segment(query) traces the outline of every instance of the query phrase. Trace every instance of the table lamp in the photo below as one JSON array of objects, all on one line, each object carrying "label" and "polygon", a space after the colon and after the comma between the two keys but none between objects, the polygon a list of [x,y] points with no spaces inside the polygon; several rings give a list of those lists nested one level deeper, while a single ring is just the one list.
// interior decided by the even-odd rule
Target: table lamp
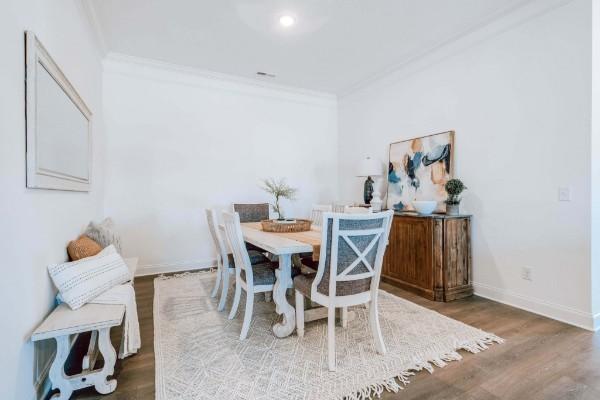
[{"label": "table lamp", "polygon": [[361,161],[358,168],[358,177],[366,177],[364,185],[364,200],[365,204],[370,204],[374,197],[379,198],[379,193],[374,191],[374,181],[372,177],[382,176],[382,163],[378,160],[370,158],[372,157],[367,157]]}]

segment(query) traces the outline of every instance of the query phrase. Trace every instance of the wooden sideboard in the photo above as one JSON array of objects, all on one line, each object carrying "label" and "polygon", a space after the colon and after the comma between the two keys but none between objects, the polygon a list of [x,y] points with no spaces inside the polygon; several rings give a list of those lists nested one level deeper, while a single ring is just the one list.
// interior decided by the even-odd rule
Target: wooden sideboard
[{"label": "wooden sideboard", "polygon": [[471,236],[470,216],[448,216],[444,214],[436,214],[425,216],[407,212],[394,214],[388,245],[383,263],[382,277],[383,281],[418,294],[429,299],[437,301],[449,301],[469,296],[473,294],[472,279],[472,268],[470,234]]}]

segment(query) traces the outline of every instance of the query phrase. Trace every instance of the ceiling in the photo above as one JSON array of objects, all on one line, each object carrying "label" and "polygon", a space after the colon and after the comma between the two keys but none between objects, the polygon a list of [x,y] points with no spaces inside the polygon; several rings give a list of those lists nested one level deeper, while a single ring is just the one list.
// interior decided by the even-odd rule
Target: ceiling
[{"label": "ceiling", "polygon": [[[530,0],[253,0],[88,0],[107,51],[151,59],[290,86],[339,94],[347,91],[374,77],[385,73],[423,53],[489,22]],[[295,25],[289,28],[282,27],[277,20],[286,13],[296,19]],[[275,74],[275,78],[256,76],[257,71]]]}]

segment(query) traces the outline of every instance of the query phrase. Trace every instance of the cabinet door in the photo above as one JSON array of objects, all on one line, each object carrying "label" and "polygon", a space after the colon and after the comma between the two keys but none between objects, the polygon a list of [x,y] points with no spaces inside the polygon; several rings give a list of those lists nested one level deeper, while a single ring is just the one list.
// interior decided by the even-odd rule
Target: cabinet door
[{"label": "cabinet door", "polygon": [[466,219],[451,219],[446,221],[444,227],[444,251],[445,289],[451,289],[471,284],[471,265],[470,242],[470,220]]},{"label": "cabinet door", "polygon": [[401,281],[406,284],[431,291],[433,287],[432,244],[432,218],[425,218],[401,216],[396,216],[393,221],[389,243],[386,253],[382,272],[384,276]]}]

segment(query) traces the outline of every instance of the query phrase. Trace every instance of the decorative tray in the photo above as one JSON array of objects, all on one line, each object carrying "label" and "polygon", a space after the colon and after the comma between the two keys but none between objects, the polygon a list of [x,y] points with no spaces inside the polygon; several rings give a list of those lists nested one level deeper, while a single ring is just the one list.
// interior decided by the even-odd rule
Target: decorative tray
[{"label": "decorative tray", "polygon": [[296,219],[292,220],[261,220],[262,230],[267,232],[286,233],[299,232],[310,231],[311,227],[311,221],[304,219]]}]

